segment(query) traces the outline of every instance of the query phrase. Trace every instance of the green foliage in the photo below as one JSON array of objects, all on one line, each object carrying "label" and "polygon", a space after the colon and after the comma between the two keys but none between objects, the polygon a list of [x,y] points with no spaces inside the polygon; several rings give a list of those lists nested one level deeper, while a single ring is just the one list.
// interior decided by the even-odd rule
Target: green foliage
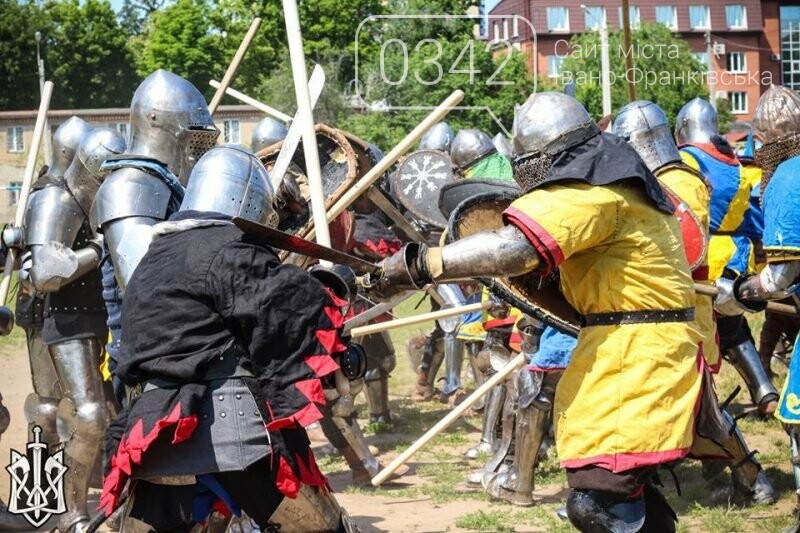
[{"label": "green foliage", "polygon": [[43,12],[34,3],[22,2],[15,0],[0,0],[0,72],[0,77],[5,85],[0,93],[0,109],[28,109],[36,107],[39,99],[38,73],[36,59],[36,43],[34,37],[35,32],[39,31],[45,34],[49,28],[49,21]]},{"label": "green foliage", "polygon": [[[675,115],[686,102],[695,97],[708,98],[707,88],[702,84],[705,67],[692,55],[687,43],[661,24],[645,24],[632,32],[634,73],[630,77],[636,81],[636,99],[654,101],[663,109],[673,124]],[[601,61],[600,35],[593,32],[574,36],[570,43],[574,50],[562,63],[562,81],[567,81],[570,72],[575,81],[575,97],[583,103],[594,117],[600,118],[602,113],[602,88],[600,83]],[[625,51],[621,32],[609,32],[609,53],[612,88],[612,109],[616,110],[628,102],[628,92],[626,78]]]},{"label": "green foliage", "polygon": [[730,101],[726,98],[718,98],[716,102],[716,108],[717,112],[719,129],[720,133],[726,133],[729,131],[731,122],[734,120],[731,110]]}]

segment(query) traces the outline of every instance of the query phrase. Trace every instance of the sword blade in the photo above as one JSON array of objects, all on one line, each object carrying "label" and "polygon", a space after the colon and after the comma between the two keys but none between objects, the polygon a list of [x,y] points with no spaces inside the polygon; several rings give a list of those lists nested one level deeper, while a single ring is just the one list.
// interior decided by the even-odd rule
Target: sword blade
[{"label": "sword blade", "polygon": [[233,223],[246,233],[258,236],[273,247],[314,258],[348,266],[360,274],[373,274],[379,271],[379,266],[359,258],[331,248],[326,247],[304,239],[252,221],[238,217],[233,217]]}]

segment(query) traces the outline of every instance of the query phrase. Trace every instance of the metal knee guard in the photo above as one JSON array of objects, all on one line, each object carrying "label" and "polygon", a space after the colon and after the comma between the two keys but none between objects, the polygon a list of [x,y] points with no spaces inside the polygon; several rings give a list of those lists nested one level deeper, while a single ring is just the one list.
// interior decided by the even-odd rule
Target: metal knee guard
[{"label": "metal knee guard", "polygon": [[324,531],[350,533],[356,531],[351,521],[332,494],[323,488],[302,485],[296,499],[284,498],[280,505],[271,518],[270,522],[277,525],[282,533],[300,533],[310,531]]},{"label": "metal knee guard", "polygon": [[580,490],[572,489],[568,497],[566,508],[568,517],[573,526],[584,533],[634,533],[640,531],[645,522],[646,514],[646,505],[644,499],[628,500],[614,494],[593,490]]},{"label": "metal knee guard", "polygon": [[29,434],[33,426],[38,426],[42,428],[41,441],[46,443],[51,447],[58,445],[60,440],[57,431],[56,420],[59,400],[55,398],[48,398],[42,397],[35,393],[32,393],[27,396],[24,406],[24,411],[29,430]]},{"label": "metal knee guard", "polygon": [[778,394],[764,369],[757,351],[750,340],[735,346],[726,351],[728,359],[742,377],[749,391],[752,401],[763,411],[773,404],[772,408],[774,411],[774,404],[778,399]]},{"label": "metal knee guard", "polygon": [[96,339],[82,339],[53,344],[48,347],[66,397],[59,402],[57,414],[57,430],[64,447],[67,466],[71,469],[65,481],[65,498],[68,512],[59,517],[58,526],[63,532],[78,523],[88,519],[87,498],[89,483],[101,452],[102,438],[108,419],[98,363],[102,348]]}]

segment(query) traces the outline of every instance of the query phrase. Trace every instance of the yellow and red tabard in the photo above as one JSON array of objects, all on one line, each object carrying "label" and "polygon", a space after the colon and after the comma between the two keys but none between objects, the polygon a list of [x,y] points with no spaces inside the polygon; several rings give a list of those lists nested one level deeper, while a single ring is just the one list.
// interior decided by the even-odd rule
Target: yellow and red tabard
[{"label": "yellow and red tabard", "polygon": [[[699,175],[694,174],[678,166],[669,166],[657,172],[658,179],[681,199],[697,217],[707,234],[709,230],[710,216],[709,206],[710,194],[707,186]],[[721,360],[719,348],[717,329],[713,309],[713,300],[710,296],[695,294],[695,321],[699,330],[704,336],[701,345],[702,352],[706,363],[711,371],[715,373],[719,371]],[[692,276],[695,282],[710,285],[708,261],[706,256],[699,266],[692,271]]]},{"label": "yellow and red tabard", "polygon": [[[693,322],[662,322],[584,327],[579,333],[577,346],[559,384],[555,400],[556,440],[562,467],[571,468],[594,465],[616,472],[673,461],[686,456],[693,442],[696,410],[701,389],[701,360],[698,349],[702,336]],[[541,254],[545,271],[560,268],[562,290],[567,300],[582,314],[652,310],[676,310],[694,307],[694,299],[691,276],[682,246],[678,219],[655,208],[639,183],[623,182],[600,186],[571,182],[541,186],[516,200],[505,212],[506,220],[520,228]]]}]

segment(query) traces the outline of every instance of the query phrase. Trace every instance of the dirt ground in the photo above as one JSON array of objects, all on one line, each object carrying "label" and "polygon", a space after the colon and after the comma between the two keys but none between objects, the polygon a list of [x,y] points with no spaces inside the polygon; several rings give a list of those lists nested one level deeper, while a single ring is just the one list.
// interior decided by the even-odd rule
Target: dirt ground
[{"label": "dirt ground", "polygon": [[[464,481],[466,473],[482,466],[480,461],[467,461],[462,453],[478,440],[480,424],[479,417],[468,417],[461,420],[410,460],[410,473],[398,480],[376,489],[354,487],[345,463],[322,441],[314,441],[321,468],[328,476],[338,498],[363,532],[510,531],[571,531],[569,524],[561,521],[555,513],[566,495],[565,479],[553,449],[537,471],[536,506],[521,508],[490,500],[481,490],[468,487]],[[670,475],[662,474],[666,494],[680,516],[679,531],[726,532],[743,531],[776,532],[790,524],[795,497],[787,449],[787,438],[776,421],[745,417],[739,422],[752,448],[760,450],[758,456],[771,480],[782,495],[776,506],[733,509],[712,494],[729,478],[723,473],[712,486],[702,479],[700,463],[688,461],[675,468],[683,495],[678,495]],[[382,461],[388,462],[447,412],[446,406],[433,402],[414,405],[407,396],[413,376],[403,350],[403,341],[426,328],[421,326],[393,334],[398,353],[398,366],[392,378],[392,408],[398,421],[394,428],[366,426],[369,441],[380,449]],[[9,448],[22,450],[27,440],[22,404],[31,389],[27,357],[20,333],[0,341],[0,391],[12,415],[11,426],[0,441],[0,458],[9,458]],[[739,382],[738,376],[729,369],[724,371],[719,381],[720,397],[725,397]],[[7,500],[9,493],[9,476],[3,469],[0,473],[0,498]],[[749,408],[742,392],[732,406],[733,413],[739,413]]]}]

